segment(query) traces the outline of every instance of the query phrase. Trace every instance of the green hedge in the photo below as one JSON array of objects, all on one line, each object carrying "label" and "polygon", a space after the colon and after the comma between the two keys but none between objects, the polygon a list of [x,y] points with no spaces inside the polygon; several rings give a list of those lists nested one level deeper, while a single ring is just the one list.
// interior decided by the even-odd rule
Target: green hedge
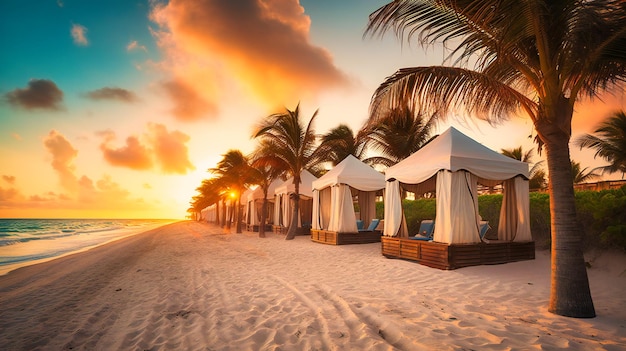
[{"label": "green hedge", "polygon": [[[579,224],[584,231],[583,244],[584,249],[597,248],[615,248],[626,249],[626,186],[619,189],[596,191],[581,191],[575,193],[578,219]],[[529,197],[530,207],[531,232],[537,248],[549,248],[551,240],[550,231],[550,225],[549,194],[532,192]],[[403,200],[403,206],[410,234],[418,231],[421,220],[426,219],[434,219],[436,215],[436,199],[420,199],[416,200]],[[487,237],[494,235],[498,224],[502,199],[502,194],[478,196],[479,212],[484,220],[487,220],[494,229],[487,233]],[[377,218],[383,218],[383,203],[377,203]]]}]

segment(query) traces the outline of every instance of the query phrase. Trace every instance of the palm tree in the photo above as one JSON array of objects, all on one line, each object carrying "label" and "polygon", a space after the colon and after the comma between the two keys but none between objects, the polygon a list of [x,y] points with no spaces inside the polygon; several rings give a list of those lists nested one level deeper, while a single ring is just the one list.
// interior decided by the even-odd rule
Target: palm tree
[{"label": "palm tree", "polygon": [[247,157],[243,155],[241,151],[237,150],[229,150],[218,163],[216,168],[208,170],[220,178],[223,183],[229,188],[231,194],[235,196],[237,200],[236,209],[235,211],[236,215],[235,219],[236,223],[236,233],[242,233],[241,223],[242,215],[241,200],[241,196],[247,185],[251,184],[254,181],[250,165],[249,166]]},{"label": "palm tree", "polygon": [[399,38],[416,39],[425,47],[440,42],[447,48],[453,48],[447,60],[451,65],[403,68],[385,80],[373,95],[370,108],[370,119],[376,119],[388,109],[410,103],[425,111],[437,112],[444,116],[451,112],[460,112],[493,122],[522,111],[531,118],[537,133],[536,143],[546,150],[551,204],[552,261],[549,311],[559,315],[575,317],[595,317],[581,244],[582,231],[577,223],[570,159],[571,124],[575,103],[581,97],[592,97],[623,82],[626,77],[626,7],[623,0],[576,0],[564,1],[542,0],[396,0],[371,13],[366,34],[382,34],[393,29]]},{"label": "palm tree", "polygon": [[[529,174],[529,189],[544,189],[546,186],[546,172],[541,167],[544,161],[543,160],[534,164],[531,168]],[[501,154],[526,163],[532,163],[533,153],[534,153],[532,149],[524,153],[522,148],[520,145],[518,148],[510,149],[501,149]]]},{"label": "palm tree", "polygon": [[272,114],[259,123],[253,137],[259,138],[262,148],[271,152],[275,166],[285,171],[287,177],[293,177],[295,197],[292,220],[285,239],[290,240],[295,238],[298,223],[297,219],[299,211],[299,188],[301,181],[301,172],[317,163],[319,159],[315,150],[315,144],[316,136],[313,127],[313,122],[318,112],[316,110],[306,126],[301,122],[299,104],[294,111],[286,109],[286,112]]},{"label": "palm tree", "polygon": [[262,148],[262,144],[250,155],[250,166],[251,166],[254,179],[254,183],[258,185],[263,190],[263,200],[260,223],[259,230],[259,238],[265,238],[265,225],[267,218],[267,200],[269,188],[272,182],[279,178],[284,172],[281,168],[275,166],[272,150],[267,150]]},{"label": "palm tree", "polygon": [[595,149],[596,153],[594,157],[601,156],[610,164],[599,168],[604,172],[612,173],[617,172],[622,172],[622,179],[626,173],[626,115],[624,111],[620,111],[614,113],[597,128],[594,132],[595,135],[587,134],[577,139],[575,143],[582,149],[584,147]]},{"label": "palm tree", "polygon": [[319,145],[317,151],[320,155],[320,162],[331,162],[335,166],[338,164],[349,155],[353,155],[358,159],[362,159],[365,151],[365,142],[363,133],[360,131],[355,135],[351,128],[344,124],[340,124],[340,125],[332,129],[327,133],[321,136]]},{"label": "palm tree", "polygon": [[406,158],[418,150],[431,140],[435,120],[434,116],[426,117],[419,113],[414,113],[411,107],[405,106],[403,107],[396,107],[389,110],[380,118],[372,119],[364,126],[363,132],[366,136],[366,145],[371,149],[379,152],[380,156],[371,157],[363,161],[372,164],[379,164],[388,167],[393,165]]},{"label": "palm tree", "polygon": [[580,163],[572,160],[571,165],[573,184],[580,184],[597,178],[601,176],[595,172],[595,169],[588,171],[588,167],[582,168]]}]

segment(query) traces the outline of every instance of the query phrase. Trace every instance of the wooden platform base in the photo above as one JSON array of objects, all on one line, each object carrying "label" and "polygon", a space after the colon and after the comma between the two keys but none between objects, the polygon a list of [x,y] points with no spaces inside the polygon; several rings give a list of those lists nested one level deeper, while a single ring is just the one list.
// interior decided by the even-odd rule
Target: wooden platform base
[{"label": "wooden platform base", "polygon": [[535,247],[534,242],[497,242],[470,244],[449,244],[383,236],[381,240],[382,255],[389,258],[397,258],[415,261],[423,265],[444,270],[450,270],[470,266],[506,263],[525,260],[531,260],[535,258]]},{"label": "wooden platform base", "polygon": [[[260,225],[246,225],[246,230],[249,231],[254,232],[258,232],[259,230]],[[265,231],[267,232],[271,232],[272,230],[272,225],[267,224],[265,227]]]},{"label": "wooden platform base", "polygon": [[[286,234],[288,230],[288,227],[284,227],[279,225],[273,225],[273,232],[277,234]],[[296,233],[296,235],[310,235],[310,228],[308,227],[298,227]]]},{"label": "wooden platform base", "polygon": [[311,229],[311,240],[315,242],[332,245],[360,244],[380,242],[382,233],[379,231],[348,233],[344,233],[331,231]]}]

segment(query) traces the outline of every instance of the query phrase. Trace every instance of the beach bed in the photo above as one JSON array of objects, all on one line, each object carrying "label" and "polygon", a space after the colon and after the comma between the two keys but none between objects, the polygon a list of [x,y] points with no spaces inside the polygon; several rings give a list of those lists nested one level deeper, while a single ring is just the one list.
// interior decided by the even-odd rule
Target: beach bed
[{"label": "beach bed", "polygon": [[450,270],[464,267],[481,265],[498,264],[535,259],[535,245],[533,241],[525,242],[505,242],[491,241],[487,243],[463,244],[451,244],[384,236],[381,239],[381,250],[384,257],[391,258],[396,258],[414,261],[423,265],[444,270]]},{"label": "beach bed", "polygon": [[380,242],[381,240],[382,232],[377,230],[372,231],[350,232],[338,232],[325,230],[311,229],[311,240],[315,242],[332,245],[362,244]]}]

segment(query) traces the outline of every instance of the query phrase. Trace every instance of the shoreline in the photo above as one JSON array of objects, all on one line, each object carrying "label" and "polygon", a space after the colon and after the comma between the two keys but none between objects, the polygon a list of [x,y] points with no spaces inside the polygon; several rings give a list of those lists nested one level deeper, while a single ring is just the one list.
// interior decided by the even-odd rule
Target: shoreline
[{"label": "shoreline", "polygon": [[618,350],[626,347],[626,296],[625,255],[605,254],[595,257],[588,271],[597,317],[592,319],[575,319],[557,316],[547,312],[549,293],[549,253],[538,251],[536,260],[489,266],[468,267],[452,271],[440,271],[411,262],[384,258],[380,253],[380,244],[333,246],[313,243],[307,235],[286,242],[281,235],[271,233],[263,240],[256,233],[229,234],[214,225],[182,220],[79,253],[18,269],[0,277],[0,297],[3,307],[0,313],[0,344],[15,350],[38,349],[210,349],[233,350],[320,349],[338,350],[345,349],[389,350],[528,349]]},{"label": "shoreline", "polygon": [[[120,235],[89,245],[80,247],[76,249],[60,254],[42,258],[21,261],[14,263],[0,265],[0,276],[5,275],[14,270],[32,265],[46,262],[77,253],[84,252],[103,245],[135,235],[140,234],[165,225],[181,221],[182,220],[169,220],[165,219],[166,222],[162,223],[148,225],[144,228],[124,228],[105,230],[101,232],[118,231]],[[19,245],[47,244],[44,242],[29,242],[24,244],[16,244]],[[66,240],[69,238],[62,238],[56,239],[55,237],[54,241]],[[57,219],[62,221],[63,219]],[[8,246],[10,249],[12,246]]]}]

